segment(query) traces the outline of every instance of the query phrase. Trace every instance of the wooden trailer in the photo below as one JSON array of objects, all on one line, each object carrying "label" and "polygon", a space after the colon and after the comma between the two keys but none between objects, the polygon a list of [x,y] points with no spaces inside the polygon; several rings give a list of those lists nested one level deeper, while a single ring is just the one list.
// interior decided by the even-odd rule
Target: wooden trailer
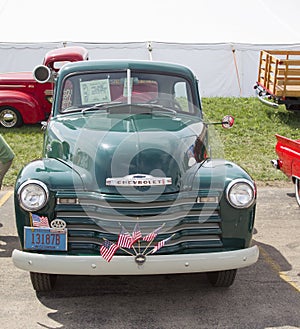
[{"label": "wooden trailer", "polygon": [[300,110],[300,51],[292,50],[262,50],[260,53],[260,57],[257,82],[255,86],[256,91],[260,100],[269,105],[276,107],[280,104],[284,104],[288,110]]}]

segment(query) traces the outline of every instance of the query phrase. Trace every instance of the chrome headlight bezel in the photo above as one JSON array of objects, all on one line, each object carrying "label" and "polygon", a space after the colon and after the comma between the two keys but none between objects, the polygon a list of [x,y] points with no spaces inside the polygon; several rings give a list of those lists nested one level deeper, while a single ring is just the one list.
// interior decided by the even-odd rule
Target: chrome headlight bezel
[{"label": "chrome headlight bezel", "polygon": [[250,181],[246,179],[236,179],[231,182],[228,185],[226,189],[226,197],[230,205],[235,208],[241,209],[248,208],[254,204],[256,197],[256,189],[254,184]]},{"label": "chrome headlight bezel", "polygon": [[[39,210],[43,208],[47,203],[49,199],[49,191],[47,185],[42,182],[38,180],[28,180],[22,183],[18,189],[17,194],[20,206],[23,209],[30,212],[34,212]],[[33,196],[35,199],[33,200]]]}]

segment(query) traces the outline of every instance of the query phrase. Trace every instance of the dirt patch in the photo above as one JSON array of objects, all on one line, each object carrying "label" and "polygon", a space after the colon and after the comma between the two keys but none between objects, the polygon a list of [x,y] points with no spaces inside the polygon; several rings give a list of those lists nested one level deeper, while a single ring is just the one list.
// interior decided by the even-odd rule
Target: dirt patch
[{"label": "dirt patch", "polygon": [[261,187],[282,188],[293,188],[293,184],[291,180],[283,180],[281,181],[256,181],[256,183],[257,187]]}]

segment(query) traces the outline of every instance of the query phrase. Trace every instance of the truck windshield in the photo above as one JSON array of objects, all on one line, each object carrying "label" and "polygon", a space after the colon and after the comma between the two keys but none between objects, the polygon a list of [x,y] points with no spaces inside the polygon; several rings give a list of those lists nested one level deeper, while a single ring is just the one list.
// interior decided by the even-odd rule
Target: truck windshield
[{"label": "truck windshield", "polygon": [[196,112],[189,81],[179,76],[138,72],[133,71],[128,69],[127,71],[119,72],[105,72],[77,74],[67,77],[64,82],[60,104],[60,112],[64,113],[80,109],[89,108],[93,106],[98,106],[102,104],[136,104],[141,105],[146,104],[150,104],[172,109],[178,112],[183,112],[192,114]]}]

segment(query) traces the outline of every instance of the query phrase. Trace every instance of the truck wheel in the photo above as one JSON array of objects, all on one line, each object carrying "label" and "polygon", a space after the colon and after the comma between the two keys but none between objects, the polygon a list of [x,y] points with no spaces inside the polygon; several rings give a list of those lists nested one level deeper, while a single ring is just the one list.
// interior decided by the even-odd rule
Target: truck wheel
[{"label": "truck wheel", "polygon": [[51,291],[54,287],[56,282],[57,276],[56,274],[50,274],[42,273],[30,272],[30,276],[33,287],[37,292],[42,292]]},{"label": "truck wheel", "polygon": [[295,180],[295,193],[297,202],[300,207],[300,181],[297,177]]},{"label": "truck wheel", "polygon": [[218,287],[228,287],[232,285],[235,279],[237,271],[237,269],[232,269],[234,270],[229,270],[213,272],[208,272],[207,275],[209,281],[213,286]]},{"label": "truck wheel", "polygon": [[286,110],[291,111],[299,111],[300,109],[300,105],[298,104],[287,104],[285,105],[286,109]]},{"label": "truck wheel", "polygon": [[21,126],[23,122],[22,118],[20,114],[15,108],[7,106],[0,108],[0,125],[6,128],[15,128]]}]

